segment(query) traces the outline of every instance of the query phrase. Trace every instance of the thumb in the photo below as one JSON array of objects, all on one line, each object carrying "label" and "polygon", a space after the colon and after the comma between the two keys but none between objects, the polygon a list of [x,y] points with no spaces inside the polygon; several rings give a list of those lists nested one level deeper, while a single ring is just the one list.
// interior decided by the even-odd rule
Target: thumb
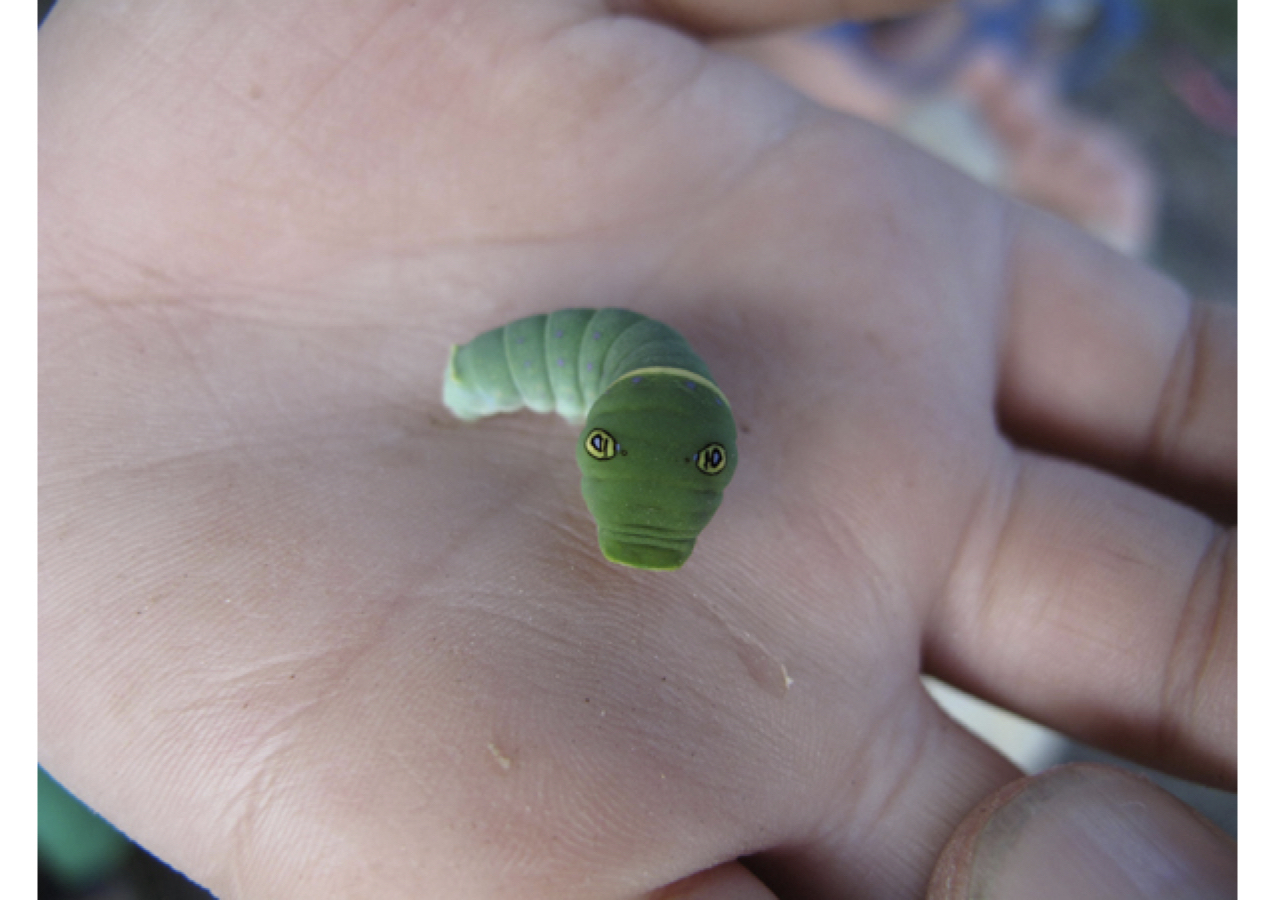
[{"label": "thumb", "polygon": [[1029,897],[1041,900],[1060,898],[1234,898],[1237,890],[1236,844],[1217,828],[1174,797],[1143,778],[1108,766],[1084,764],[1065,766],[1013,782],[992,795],[965,818],[944,849],[929,885],[927,900],[994,900]]}]

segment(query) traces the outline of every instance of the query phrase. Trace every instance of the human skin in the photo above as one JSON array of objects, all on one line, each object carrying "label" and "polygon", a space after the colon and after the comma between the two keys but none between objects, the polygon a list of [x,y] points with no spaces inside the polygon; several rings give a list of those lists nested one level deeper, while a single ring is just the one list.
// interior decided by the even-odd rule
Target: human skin
[{"label": "human skin", "polygon": [[818,29],[749,38],[719,45],[756,60],[823,105],[905,132],[919,102],[942,97],[949,103],[959,98],[969,106],[994,150],[974,155],[980,159],[971,174],[980,169],[1001,189],[1083,227],[1130,255],[1145,256],[1153,238],[1158,207],[1158,186],[1149,165],[1123,134],[1068,107],[1059,95],[1047,65],[1027,68],[1015,64],[993,45],[978,49],[954,72],[939,93],[910,93],[878,71],[867,61],[830,40],[818,38]]},{"label": "human skin", "polygon": [[[1235,319],[1062,223],[981,188],[869,125],[816,107],[748,63],[717,54],[669,24],[580,2],[98,3],[63,0],[40,31],[40,762],[135,839],[222,897],[918,897],[962,819],[1020,773],[934,706],[918,680],[922,670],[1093,744],[1212,785],[1235,787]],[[447,346],[533,311],[600,304],[633,307],[681,330],[711,368],[738,417],[740,465],[721,509],[680,572],[619,569],[600,556],[572,457],[576,430],[529,413],[463,425],[441,406]],[[891,8],[891,4],[685,2],[644,7],[704,33]]]}]

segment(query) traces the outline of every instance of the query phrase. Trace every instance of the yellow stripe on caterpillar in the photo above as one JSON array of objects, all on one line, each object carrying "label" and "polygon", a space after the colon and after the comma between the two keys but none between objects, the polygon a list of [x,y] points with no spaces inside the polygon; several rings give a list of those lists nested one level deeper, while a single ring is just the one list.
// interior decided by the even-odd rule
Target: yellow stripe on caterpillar
[{"label": "yellow stripe on caterpillar", "polygon": [[729,401],[719,387],[710,380],[696,373],[684,369],[668,367],[645,367],[630,371],[613,380],[606,388],[607,391],[616,384],[628,378],[661,375],[668,375],[689,380],[712,391],[730,409]]}]

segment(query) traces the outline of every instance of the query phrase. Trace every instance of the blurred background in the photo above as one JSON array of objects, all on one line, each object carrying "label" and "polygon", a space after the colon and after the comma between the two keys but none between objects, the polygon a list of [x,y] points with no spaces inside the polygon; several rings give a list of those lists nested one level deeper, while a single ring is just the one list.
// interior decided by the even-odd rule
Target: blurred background
[{"label": "blurred background", "polygon": [[1148,259],[1181,282],[1199,299],[1234,304],[1237,297],[1237,185],[1236,0],[1142,0],[1146,21],[1142,35],[1101,80],[1075,96],[1078,108],[1122,128],[1145,154],[1160,184],[1161,198],[1156,235]]},{"label": "blurred background", "polygon": [[[1237,204],[1236,0],[955,0],[935,13],[869,26],[853,24],[726,42],[721,48],[754,59],[822,103],[868,118],[905,136],[978,179],[1076,222],[1123,252],[1143,259],[1176,278],[1199,300],[1236,304]],[[39,895],[42,900],[189,900],[212,897],[120,834],[39,771]],[[1030,773],[1067,761],[1103,761],[1142,771],[1236,836],[1236,797],[1126,764],[935,682],[926,683],[946,709]],[[43,22],[54,0],[40,0],[38,21]]]}]

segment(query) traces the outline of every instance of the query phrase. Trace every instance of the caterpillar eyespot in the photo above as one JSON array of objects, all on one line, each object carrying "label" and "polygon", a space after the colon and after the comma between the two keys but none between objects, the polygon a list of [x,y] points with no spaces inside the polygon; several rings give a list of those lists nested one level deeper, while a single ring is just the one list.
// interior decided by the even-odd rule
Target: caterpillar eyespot
[{"label": "caterpillar eyespot", "polygon": [[613,437],[603,429],[593,429],[587,433],[585,440],[585,451],[593,458],[599,460],[608,460],[616,457],[617,445]]},{"label": "caterpillar eyespot", "polygon": [[697,468],[706,475],[715,476],[725,470],[728,461],[727,452],[723,445],[715,442],[706,446],[696,454],[695,459]]},{"label": "caterpillar eyespot", "polygon": [[518,320],[482,334],[463,345],[453,347],[444,380],[443,401],[458,418],[469,420],[525,408],[538,412],[556,412],[572,422],[586,422],[576,452],[585,502],[597,524],[600,549],[608,560],[628,566],[659,570],[678,569],[690,556],[697,538],[714,514],[737,465],[736,430],[729,403],[704,364],[681,335],[668,326],[629,310],[611,309],[568,309]]}]

